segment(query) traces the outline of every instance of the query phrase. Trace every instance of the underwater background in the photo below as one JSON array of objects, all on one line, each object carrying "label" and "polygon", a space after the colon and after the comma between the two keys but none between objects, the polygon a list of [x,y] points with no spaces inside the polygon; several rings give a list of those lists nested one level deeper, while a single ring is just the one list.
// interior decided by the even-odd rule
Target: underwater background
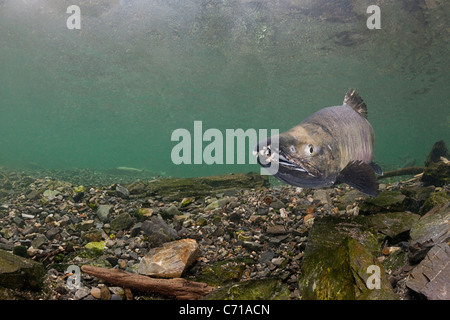
[{"label": "underwater background", "polygon": [[[434,143],[440,140],[450,143],[449,70],[449,24],[450,2],[442,0],[333,0],[280,0],[276,1],[224,0],[114,0],[69,0],[0,0],[0,166],[22,169],[32,168],[59,169],[83,168],[101,170],[124,166],[141,169],[150,174],[179,177],[202,176],[234,172],[259,172],[259,165],[173,165],[170,151],[178,143],[170,140],[174,129],[184,128],[193,133],[194,120],[203,121],[203,131],[215,127],[225,134],[226,129],[278,129],[282,132],[296,125],[312,113],[324,107],[341,104],[348,88],[356,88],[368,107],[369,119],[376,133],[375,160],[385,170],[414,165],[421,166]],[[68,30],[66,23],[71,14],[66,12],[69,5],[78,5],[81,10],[81,30]],[[367,7],[375,4],[381,8],[381,29],[368,29],[366,23],[368,18]]]}]

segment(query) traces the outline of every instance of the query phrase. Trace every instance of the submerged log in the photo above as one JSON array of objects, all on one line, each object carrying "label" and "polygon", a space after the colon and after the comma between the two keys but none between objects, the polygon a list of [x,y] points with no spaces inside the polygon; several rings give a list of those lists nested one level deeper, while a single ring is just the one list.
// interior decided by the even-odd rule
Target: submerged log
[{"label": "submerged log", "polygon": [[378,179],[380,179],[397,176],[408,175],[414,175],[419,174],[425,171],[426,168],[424,167],[406,167],[408,168],[403,168],[396,170],[388,171],[383,173],[383,176],[379,176]]},{"label": "submerged log", "polygon": [[238,190],[268,187],[270,186],[268,177],[255,173],[250,173],[246,174],[242,173],[234,173],[236,174],[231,174],[215,176],[191,178],[175,178],[156,180],[150,183],[145,187],[146,195],[149,196],[160,196],[169,201],[174,200],[179,200],[186,197],[196,196],[197,197],[202,197],[213,194],[230,192],[232,193]]},{"label": "submerged log", "polygon": [[143,292],[149,292],[184,300],[194,300],[199,299],[213,291],[215,288],[203,283],[190,281],[181,278],[167,279],[156,279],[141,275],[129,273],[125,271],[117,269],[109,269],[85,265],[80,269],[84,272],[99,278],[111,284]]}]

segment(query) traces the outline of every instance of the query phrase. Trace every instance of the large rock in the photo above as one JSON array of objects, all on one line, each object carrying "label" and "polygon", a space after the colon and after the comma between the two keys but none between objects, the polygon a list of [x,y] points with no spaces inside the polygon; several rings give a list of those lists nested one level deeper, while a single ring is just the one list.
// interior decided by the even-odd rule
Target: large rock
[{"label": "large rock", "polygon": [[200,250],[196,241],[192,239],[183,239],[181,240],[165,243],[162,247],[151,249],[145,257],[143,257],[139,265],[138,273],[154,277],[171,278],[179,278],[187,267],[191,265],[197,258],[200,254]]},{"label": "large rock", "polygon": [[404,201],[407,196],[398,191],[383,191],[376,197],[371,198],[367,198],[361,203],[359,212],[362,214],[372,214],[380,212],[393,212],[404,211],[405,206]]},{"label": "large rock", "polygon": [[431,185],[438,186],[443,186],[450,183],[450,165],[441,161],[439,162],[431,163],[425,170],[421,179],[425,186]]},{"label": "large rock", "polygon": [[445,243],[440,243],[442,244],[435,245],[427,254],[424,260],[415,268],[411,272],[406,282],[407,287],[416,292],[423,295],[430,300],[450,300],[450,247]]},{"label": "large rock", "polygon": [[[312,300],[371,299],[397,299],[381,265],[376,258],[380,251],[381,245],[377,232],[369,226],[369,222],[366,217],[356,217],[352,219],[333,217],[324,217],[316,221],[311,230],[303,261],[302,270],[299,280],[300,299]],[[371,275],[370,268],[378,268],[380,277],[380,289],[368,288],[366,282]]]},{"label": "large rock", "polygon": [[15,289],[31,289],[36,290],[41,288],[43,283],[43,278],[45,274],[44,267],[39,263],[29,259],[21,257],[0,249],[0,287]]},{"label": "large rock", "polygon": [[370,225],[383,234],[391,238],[395,238],[403,233],[408,232],[415,223],[419,220],[420,216],[416,214],[405,212],[394,212],[390,213],[381,213],[369,216],[366,218],[370,221]]},{"label": "large rock", "polygon": [[424,258],[430,248],[437,244],[448,242],[450,239],[450,202],[440,205],[432,209],[412,226],[410,233],[410,244],[408,257],[411,262],[417,262]]}]

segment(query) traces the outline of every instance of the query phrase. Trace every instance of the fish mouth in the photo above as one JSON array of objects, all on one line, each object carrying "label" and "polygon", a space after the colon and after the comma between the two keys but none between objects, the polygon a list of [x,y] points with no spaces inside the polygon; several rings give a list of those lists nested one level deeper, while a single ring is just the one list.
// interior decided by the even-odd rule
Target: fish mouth
[{"label": "fish mouth", "polygon": [[254,149],[253,153],[257,158],[258,164],[265,168],[274,176],[278,179],[289,184],[304,187],[312,187],[320,184],[323,178],[320,170],[312,163],[307,159],[295,157],[282,147],[277,147],[267,142],[259,143]]}]

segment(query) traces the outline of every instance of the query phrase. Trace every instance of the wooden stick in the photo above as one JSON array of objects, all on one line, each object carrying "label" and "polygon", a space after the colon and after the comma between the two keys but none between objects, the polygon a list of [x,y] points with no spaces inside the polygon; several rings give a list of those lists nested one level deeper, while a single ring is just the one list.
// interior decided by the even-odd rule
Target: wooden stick
[{"label": "wooden stick", "polygon": [[109,269],[85,265],[80,268],[81,270],[86,273],[102,279],[107,282],[115,285],[143,292],[150,292],[185,300],[196,300],[206,295],[216,288],[209,286],[205,283],[195,282],[190,281],[181,278],[167,279],[152,278],[147,276],[129,273],[125,271],[117,269]]},{"label": "wooden stick", "polygon": [[405,175],[412,175],[416,174],[421,173],[427,168],[423,167],[408,167],[406,168],[401,168],[401,169],[384,172],[383,176],[379,176],[378,179],[381,179],[389,177]]}]

